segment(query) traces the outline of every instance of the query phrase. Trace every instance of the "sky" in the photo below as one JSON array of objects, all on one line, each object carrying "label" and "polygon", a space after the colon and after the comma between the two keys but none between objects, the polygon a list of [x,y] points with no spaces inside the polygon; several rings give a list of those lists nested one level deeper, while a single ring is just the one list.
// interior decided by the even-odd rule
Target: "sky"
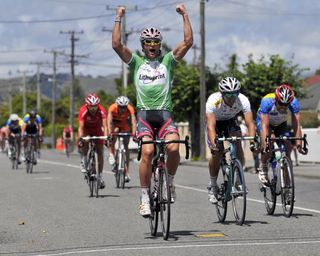
[{"label": "sky", "polygon": [[[113,27],[115,15],[115,8],[119,5],[126,5],[126,29],[131,32],[128,38],[128,47],[133,51],[140,50],[139,33],[143,28],[152,26],[160,28],[165,42],[173,49],[183,38],[183,25],[181,16],[175,11],[175,7],[178,3],[182,3],[186,6],[193,29],[195,50],[190,49],[185,58],[190,63],[201,54],[197,49],[200,45],[200,0],[187,0],[183,2],[174,0],[132,0],[128,1],[92,0],[1,0],[0,17],[0,78],[16,77],[25,71],[30,75],[35,74],[37,70],[37,63],[41,63],[39,72],[52,73],[53,50],[70,54],[71,48],[69,31],[82,32],[76,33],[75,54],[82,57],[77,58],[79,63],[75,68],[75,73],[94,76],[116,74],[121,74],[121,61],[113,50],[111,44],[111,31]],[[210,0],[205,2],[205,31],[206,65],[213,68],[216,63],[223,68],[232,54],[237,54],[240,64],[247,62],[250,54],[256,59],[273,54],[278,54],[283,58],[303,68],[310,68],[309,74],[313,74],[320,66],[319,60],[320,52],[319,42],[320,38],[320,0]],[[60,54],[57,61],[58,65],[58,72],[70,72],[69,57]]]}]

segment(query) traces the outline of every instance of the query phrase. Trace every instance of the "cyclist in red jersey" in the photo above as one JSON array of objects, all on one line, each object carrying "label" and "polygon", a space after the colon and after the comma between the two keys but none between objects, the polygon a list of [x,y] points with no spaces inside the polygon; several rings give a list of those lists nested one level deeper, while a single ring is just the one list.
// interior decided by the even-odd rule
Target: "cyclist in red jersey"
[{"label": "cyclist in red jersey", "polygon": [[72,147],[73,137],[73,130],[70,124],[68,127],[65,127],[63,128],[62,137],[65,147],[65,150],[67,150],[67,144],[69,147],[69,152],[72,152],[70,151]]},{"label": "cyclist in red jersey", "polygon": [[[81,172],[85,173],[86,171],[85,167],[87,161],[86,157],[88,150],[88,142],[81,140],[82,137],[87,136],[108,136],[107,123],[107,115],[105,110],[100,103],[99,97],[94,93],[90,93],[85,99],[85,104],[80,108],[78,116],[78,128],[79,146],[82,150],[81,168]],[[105,186],[104,182],[102,178],[102,173],[104,161],[103,156],[104,158],[103,152],[104,140],[97,140],[98,165],[98,171],[100,174],[100,187],[102,190]]]},{"label": "cyclist in red jersey", "polygon": [[[108,109],[107,124],[109,133],[113,132],[118,133],[119,132],[136,134],[136,120],[134,107],[130,104],[129,98],[125,96],[119,96],[116,100],[114,104],[111,105]],[[130,153],[128,147],[130,137],[124,137],[124,144],[126,152],[127,168],[125,175],[125,182],[130,182],[129,171],[129,161]],[[115,156],[115,149],[116,137],[113,137],[111,142],[109,146],[109,164],[112,165],[115,163],[114,154]],[[131,120],[132,130],[129,124],[129,120]]]}]

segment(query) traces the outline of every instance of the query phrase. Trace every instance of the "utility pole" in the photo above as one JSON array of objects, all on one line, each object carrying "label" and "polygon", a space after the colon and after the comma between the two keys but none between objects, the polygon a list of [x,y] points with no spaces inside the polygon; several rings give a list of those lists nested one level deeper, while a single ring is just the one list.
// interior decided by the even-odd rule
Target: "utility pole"
[{"label": "utility pole", "polygon": [[23,75],[22,79],[23,89],[23,96],[22,94],[23,102],[23,108],[22,106],[23,111],[22,111],[23,113],[23,117],[26,113],[27,111],[27,107],[26,90],[26,75],[27,73],[31,73],[32,71],[27,70],[21,71],[19,70],[16,72],[24,74]]},{"label": "utility pole", "polygon": [[56,143],[55,145],[56,139],[56,132],[55,123],[56,105],[56,62],[57,56],[58,54],[63,55],[65,55],[65,53],[52,50],[53,51],[44,51],[53,54],[53,66],[52,83],[52,113],[51,117],[52,129],[51,140],[52,138],[52,147],[54,150]]},{"label": "utility pole", "polygon": [[200,73],[200,144],[200,157],[201,161],[206,159],[205,126],[205,113],[206,93],[206,89],[205,68],[205,0],[200,0],[200,27],[201,47],[200,45],[201,51]]},{"label": "utility pole", "polygon": [[[126,27],[126,14],[124,14],[121,21],[121,34],[122,44],[125,46],[127,46],[128,36],[134,32],[132,30],[127,32]],[[122,84],[124,91],[125,96],[127,93],[127,72],[128,74],[127,69],[126,62],[125,64],[122,60]],[[132,7],[131,10],[137,11],[138,9],[138,7],[136,5],[133,9]],[[108,4],[107,9],[107,10],[111,10],[111,9],[115,10],[115,8],[110,8]],[[112,30],[110,30],[103,28],[103,31],[111,31],[112,33]],[[128,10],[127,7],[126,10]]]},{"label": "utility pole", "polygon": [[85,56],[75,55],[75,41],[78,41],[79,39],[75,37],[75,34],[82,34],[85,32],[81,31],[80,32],[70,31],[66,32],[60,31],[60,34],[68,34],[70,35],[71,47],[70,61],[71,67],[71,75],[72,79],[70,87],[70,125],[72,128],[73,130],[74,126],[74,94],[75,78],[74,65],[76,64],[75,57],[87,57]]},{"label": "utility pole", "polygon": [[9,113],[11,114],[13,110],[12,103],[12,86],[11,75],[11,71],[8,72],[9,78]]},{"label": "utility pole", "polygon": [[40,113],[41,107],[41,91],[40,74],[40,66],[43,65],[47,65],[50,63],[46,62],[32,62],[29,64],[35,64],[37,67],[37,111],[39,111]]}]

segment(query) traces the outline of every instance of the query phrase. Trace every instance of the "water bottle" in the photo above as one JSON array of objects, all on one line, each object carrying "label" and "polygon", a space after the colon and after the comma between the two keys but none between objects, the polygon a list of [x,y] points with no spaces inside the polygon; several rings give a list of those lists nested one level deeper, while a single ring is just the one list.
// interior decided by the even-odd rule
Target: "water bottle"
[{"label": "water bottle", "polygon": [[228,181],[230,172],[230,167],[228,165],[224,165],[223,169],[224,167],[224,172],[226,175],[225,176],[225,180]]}]

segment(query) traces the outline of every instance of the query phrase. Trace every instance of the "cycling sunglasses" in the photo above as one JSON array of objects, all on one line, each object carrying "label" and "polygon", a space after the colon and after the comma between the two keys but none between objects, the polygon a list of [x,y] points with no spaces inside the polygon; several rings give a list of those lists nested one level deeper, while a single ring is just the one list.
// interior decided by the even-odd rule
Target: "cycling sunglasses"
[{"label": "cycling sunglasses", "polygon": [[144,41],[143,39],[143,44],[149,46],[156,46],[161,44],[161,40],[157,39],[145,39]]},{"label": "cycling sunglasses", "polygon": [[279,101],[277,101],[277,104],[281,107],[288,107],[289,104],[287,103],[283,103]]},{"label": "cycling sunglasses", "polygon": [[95,105],[91,106],[93,105],[88,105],[87,108],[92,111],[98,109],[98,105]]},{"label": "cycling sunglasses", "polygon": [[234,92],[223,92],[222,95],[227,98],[233,98],[238,97],[238,96],[240,92],[238,91]]}]

